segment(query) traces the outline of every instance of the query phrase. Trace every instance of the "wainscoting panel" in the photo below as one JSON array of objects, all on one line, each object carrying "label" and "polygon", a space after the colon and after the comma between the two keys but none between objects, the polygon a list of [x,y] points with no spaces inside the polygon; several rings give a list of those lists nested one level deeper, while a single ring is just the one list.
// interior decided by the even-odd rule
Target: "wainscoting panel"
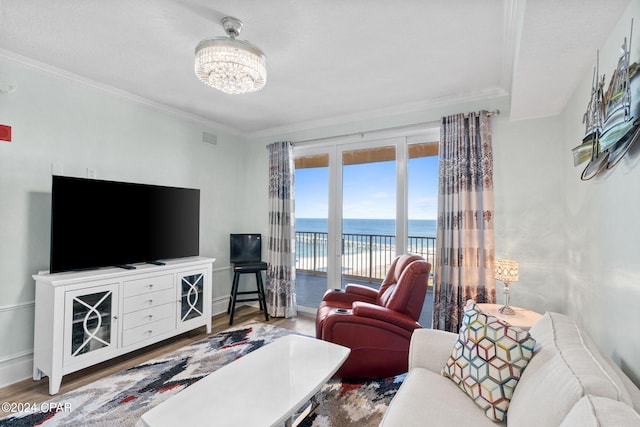
[{"label": "wainscoting panel", "polygon": [[35,304],[33,300],[29,302],[0,306],[0,343],[3,343],[0,347],[0,387],[8,385],[25,378],[31,377],[32,373],[32,369],[34,318],[34,310]]}]

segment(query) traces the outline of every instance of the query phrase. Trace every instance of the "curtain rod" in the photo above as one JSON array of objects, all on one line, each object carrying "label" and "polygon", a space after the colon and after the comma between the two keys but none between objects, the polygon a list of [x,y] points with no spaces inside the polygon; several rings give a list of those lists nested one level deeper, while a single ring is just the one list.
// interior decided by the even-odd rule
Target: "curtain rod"
[{"label": "curtain rod", "polygon": [[[386,132],[425,126],[430,125],[434,127],[441,125],[441,120],[432,120],[434,121],[423,122],[386,128],[352,133],[318,138],[313,138],[304,140],[292,141],[294,145],[314,142],[318,142],[327,140],[359,136],[362,138],[366,135]],[[489,117],[500,114],[500,109],[489,111],[485,111]]]}]

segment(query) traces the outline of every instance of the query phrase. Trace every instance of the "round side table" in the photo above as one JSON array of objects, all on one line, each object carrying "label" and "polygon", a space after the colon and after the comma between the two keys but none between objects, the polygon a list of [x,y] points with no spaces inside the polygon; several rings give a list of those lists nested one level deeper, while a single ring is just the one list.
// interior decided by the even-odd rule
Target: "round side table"
[{"label": "round side table", "polygon": [[527,330],[543,315],[534,311],[514,306],[509,306],[515,311],[515,315],[506,315],[499,313],[499,308],[502,307],[502,304],[479,303],[478,306],[481,310],[489,313],[497,318],[506,322],[513,326],[515,326]]}]

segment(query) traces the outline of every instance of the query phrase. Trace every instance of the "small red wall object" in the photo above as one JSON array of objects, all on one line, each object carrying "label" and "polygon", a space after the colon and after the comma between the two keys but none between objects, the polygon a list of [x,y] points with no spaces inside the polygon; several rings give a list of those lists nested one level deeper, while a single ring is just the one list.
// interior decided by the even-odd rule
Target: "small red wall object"
[{"label": "small red wall object", "polygon": [[5,125],[0,125],[0,140],[5,141],[11,141],[11,126]]}]

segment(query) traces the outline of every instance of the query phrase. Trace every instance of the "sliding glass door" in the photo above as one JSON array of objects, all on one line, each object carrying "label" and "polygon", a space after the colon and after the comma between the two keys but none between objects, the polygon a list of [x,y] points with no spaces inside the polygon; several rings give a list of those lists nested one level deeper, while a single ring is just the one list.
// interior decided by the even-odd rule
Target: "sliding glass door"
[{"label": "sliding glass door", "polygon": [[429,286],[433,286],[433,270],[435,266],[435,259],[437,216],[438,172],[438,141],[410,144],[408,148],[408,171],[407,175],[408,209],[408,230],[407,251],[421,255],[432,265],[432,271],[429,281]]},{"label": "sliding glass door", "polygon": [[327,275],[328,269],[329,223],[329,154],[321,151],[317,152],[311,151],[304,155],[298,155],[295,159],[295,208],[296,216],[295,221],[296,243],[296,293],[298,305],[304,307],[317,307],[328,287]]},{"label": "sliding glass door", "polygon": [[409,251],[419,253],[433,263],[435,243],[435,208],[437,197],[437,144],[422,135],[418,138],[398,137],[357,142],[329,143],[295,147],[296,164],[295,187],[296,211],[296,285],[299,308],[313,310],[317,307],[326,289],[342,288],[348,283],[358,283],[377,288],[386,274],[392,261],[397,255]]},{"label": "sliding glass door", "polygon": [[341,215],[342,232],[341,241],[341,285],[351,282],[377,287],[381,282],[395,256],[397,213],[397,180],[396,145],[393,140],[374,144],[369,143],[366,148],[354,149],[350,146],[340,147],[342,195],[340,202],[342,206]]}]

